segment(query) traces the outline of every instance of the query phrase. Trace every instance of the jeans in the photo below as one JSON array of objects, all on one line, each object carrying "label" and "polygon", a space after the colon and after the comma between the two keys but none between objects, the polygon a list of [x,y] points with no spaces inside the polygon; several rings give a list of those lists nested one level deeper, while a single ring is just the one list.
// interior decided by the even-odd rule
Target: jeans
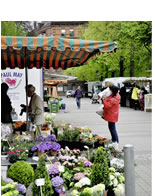
[{"label": "jeans", "polygon": [[116,142],[119,143],[118,135],[116,129],[115,122],[108,122],[108,127],[110,131],[112,138],[112,142]]},{"label": "jeans", "polygon": [[80,108],[80,98],[77,98],[76,96],[76,103],[78,108]]}]

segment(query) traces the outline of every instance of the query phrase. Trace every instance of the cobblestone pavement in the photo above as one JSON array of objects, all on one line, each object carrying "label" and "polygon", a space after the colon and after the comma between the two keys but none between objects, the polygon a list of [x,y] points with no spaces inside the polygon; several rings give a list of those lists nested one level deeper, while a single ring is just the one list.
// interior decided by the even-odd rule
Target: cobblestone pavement
[{"label": "cobblestone pavement", "polygon": [[[152,113],[148,112],[136,111],[130,108],[120,107],[119,121],[117,122],[116,127],[118,132],[120,143],[122,146],[126,144],[132,144],[134,147],[135,155],[135,159],[136,167],[135,165],[136,187],[136,196],[152,196],[152,186]],[[57,113],[56,118],[57,121],[63,121],[72,125],[78,126],[83,127],[81,126],[86,126],[90,128],[93,132],[103,137],[110,138],[110,134],[108,128],[107,123],[96,114],[96,110],[99,108],[100,104],[92,104],[91,99],[87,98],[83,98],[81,101],[81,109],[77,109],[76,104],[74,98],[69,98],[63,97],[62,103],[66,103],[66,111],[61,110]]]}]

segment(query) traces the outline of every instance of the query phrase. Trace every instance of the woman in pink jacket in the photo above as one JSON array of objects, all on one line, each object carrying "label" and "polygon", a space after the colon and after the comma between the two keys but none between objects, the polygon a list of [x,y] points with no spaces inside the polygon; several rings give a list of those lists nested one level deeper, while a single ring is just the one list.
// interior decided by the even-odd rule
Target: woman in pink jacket
[{"label": "woman in pink jacket", "polygon": [[109,87],[112,93],[109,97],[105,98],[103,96],[102,102],[104,105],[104,120],[107,121],[108,121],[108,127],[110,131],[111,134],[113,147],[116,149],[114,150],[118,150],[119,146],[118,148],[119,139],[118,136],[116,129],[115,123],[118,121],[119,111],[120,96],[118,92],[118,88],[115,86],[113,85]]}]

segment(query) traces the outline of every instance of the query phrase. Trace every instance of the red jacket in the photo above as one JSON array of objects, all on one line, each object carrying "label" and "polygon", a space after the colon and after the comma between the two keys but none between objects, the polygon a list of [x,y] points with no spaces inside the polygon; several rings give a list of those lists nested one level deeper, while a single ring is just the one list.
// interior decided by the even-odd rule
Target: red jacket
[{"label": "red jacket", "polygon": [[112,96],[107,97],[106,99],[102,99],[102,103],[104,104],[104,120],[108,121],[109,122],[116,122],[118,121],[119,111],[120,96],[118,92],[116,95],[117,96],[112,97]]}]

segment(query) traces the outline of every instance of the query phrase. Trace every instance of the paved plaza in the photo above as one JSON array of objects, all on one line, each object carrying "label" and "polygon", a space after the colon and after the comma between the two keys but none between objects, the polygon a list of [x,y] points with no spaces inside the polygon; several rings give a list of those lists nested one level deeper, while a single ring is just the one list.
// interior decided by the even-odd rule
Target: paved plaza
[{"label": "paved plaza", "polygon": [[[129,108],[120,107],[119,121],[117,122],[116,127],[118,132],[120,143],[122,147],[126,144],[132,144],[134,147],[135,155],[135,159],[136,167],[135,165],[136,185],[136,196],[151,196],[152,186],[152,127],[152,112],[145,112],[139,111]],[[61,97],[63,98],[62,103],[66,103],[66,111],[61,110],[57,113],[56,117],[56,121],[63,121],[72,125],[81,127],[86,126],[91,129],[94,133],[99,135],[103,137],[110,138],[110,134],[108,128],[107,122],[102,119],[96,114],[96,110],[99,108],[100,104],[92,104],[91,99],[87,98],[83,98],[81,101],[81,109],[77,109],[75,99],[71,98]]]}]

